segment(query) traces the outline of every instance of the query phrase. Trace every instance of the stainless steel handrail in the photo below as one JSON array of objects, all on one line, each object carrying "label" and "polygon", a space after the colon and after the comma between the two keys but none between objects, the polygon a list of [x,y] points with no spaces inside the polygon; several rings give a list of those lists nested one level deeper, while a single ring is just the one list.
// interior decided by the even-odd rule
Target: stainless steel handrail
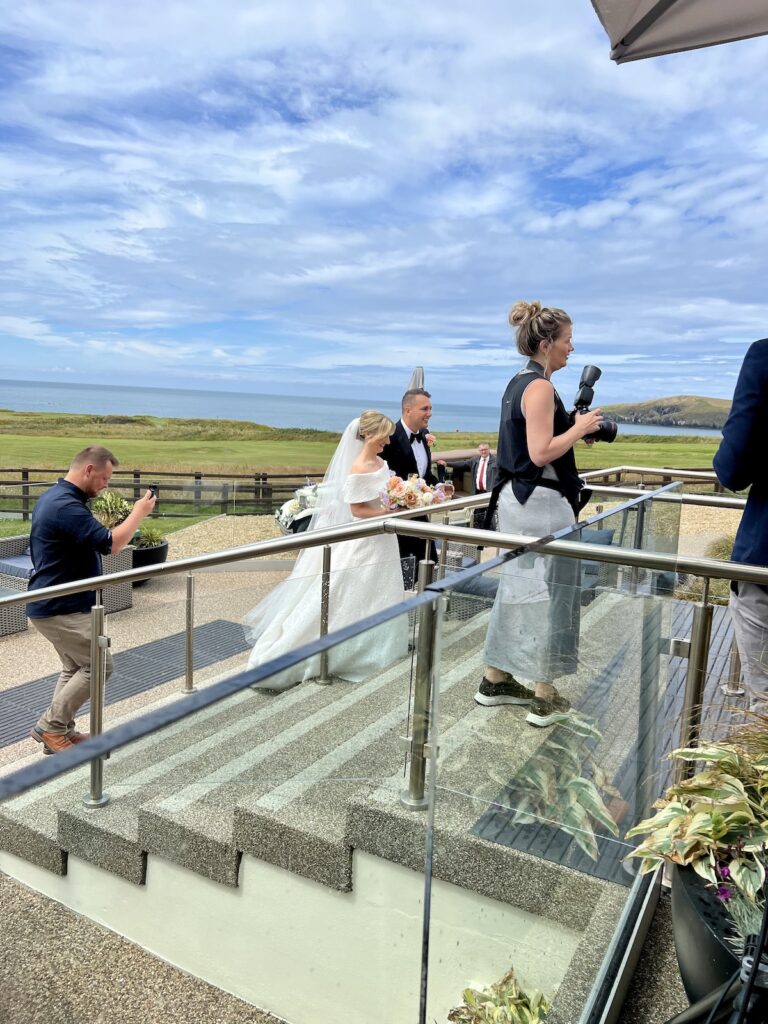
[{"label": "stainless steel handrail", "polygon": [[[721,495],[684,493],[685,492],[654,494],[653,500],[663,502],[687,505],[720,508],[727,508],[743,510],[746,505],[746,499]],[[638,488],[621,486],[589,484],[593,494],[610,495],[626,498],[654,493]]]},{"label": "stainless steel handrail", "polygon": [[[142,569],[133,569],[71,583],[0,598],[0,608],[83,592],[101,587],[201,569],[254,558],[391,532],[398,534],[510,549],[539,542],[539,538],[523,535],[513,535],[464,527],[409,522],[414,516],[423,515],[424,509],[384,516],[349,525],[265,541],[208,554],[181,559]],[[760,583],[768,583],[768,570],[745,564],[684,556],[668,555],[568,541],[553,541],[541,547],[549,553],[615,564],[672,571],[676,570],[702,576]],[[485,505],[489,495],[479,495],[450,501],[439,506],[435,513]],[[656,495],[652,492],[634,490],[620,496],[645,497],[649,500],[675,500],[679,497],[692,499],[691,504],[702,504],[696,496]],[[716,507],[723,506],[714,496],[709,496],[708,503]]]},{"label": "stainless steel handrail", "polygon": [[[723,562],[712,559],[689,559],[631,549],[612,548],[565,540],[544,541],[540,538],[459,527],[406,521],[415,513],[406,513],[295,537],[278,539],[158,566],[153,571],[133,570],[111,575],[110,582],[144,578],[174,572],[187,572],[191,568],[230,563],[277,550],[297,550],[321,544],[327,546],[329,541],[387,533],[479,543],[512,550],[532,547],[551,554],[654,569],[686,571],[710,578],[730,578],[768,583],[768,569]],[[4,600],[0,604],[38,600],[49,595],[76,592],[105,586],[104,577],[96,577],[90,581],[50,588]],[[425,616],[424,651],[420,653],[420,673],[425,676],[434,670],[434,651],[427,646],[432,633]],[[700,673],[692,663],[688,669],[693,683],[690,702],[693,707],[701,688]],[[481,506],[488,500],[487,495],[451,501],[452,508]],[[639,491],[634,502],[654,499],[654,492]],[[433,586],[432,593],[451,585],[451,578]],[[477,569],[484,571],[504,561],[498,558]],[[415,790],[423,792],[423,780],[420,776]],[[424,750],[420,749],[418,768],[424,759]],[[186,700],[193,700],[199,695],[191,694]],[[692,733],[695,724],[692,720],[689,727]],[[420,748],[425,737],[420,735]],[[446,506],[441,506],[439,511],[444,513]],[[406,601],[399,609],[409,606]]]},{"label": "stainless steel handrail", "polygon": [[441,538],[472,544],[513,549],[526,546],[535,546],[537,551],[549,554],[579,559],[583,558],[607,563],[668,571],[677,571],[710,578],[746,581],[764,584],[768,583],[768,569],[752,565],[708,558],[699,558],[600,545],[586,544],[574,541],[556,540],[540,544],[540,538],[527,535],[504,534],[491,531],[445,526],[433,526],[423,524],[402,524],[395,532],[410,536]]},{"label": "stainless steel handrail", "polygon": [[586,480],[596,476],[627,473],[655,475],[669,477],[673,479],[690,480],[697,480],[717,482],[717,476],[713,471],[703,470],[687,470],[668,467],[659,467],[621,465],[581,472],[580,476]]}]

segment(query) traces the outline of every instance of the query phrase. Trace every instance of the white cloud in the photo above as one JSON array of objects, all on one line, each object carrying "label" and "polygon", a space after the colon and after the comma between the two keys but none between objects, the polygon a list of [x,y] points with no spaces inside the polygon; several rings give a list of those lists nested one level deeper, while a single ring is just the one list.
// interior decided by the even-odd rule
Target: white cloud
[{"label": "white cloud", "polygon": [[292,372],[312,368],[324,394],[346,387],[345,369],[383,373],[418,354],[447,395],[486,390],[481,367],[490,367],[495,388],[516,358],[505,312],[515,297],[537,298],[568,308],[575,320],[577,355],[613,369],[600,384],[617,401],[623,388],[651,398],[646,366],[682,351],[681,368],[725,350],[726,362],[709,390],[723,394],[749,341],[765,332],[763,226],[768,215],[764,165],[768,144],[766,39],[616,68],[607,58],[608,44],[588,3],[487,0],[472,8],[456,3],[359,5],[347,0],[300,0],[286,7],[197,0],[167,4],[35,0],[7,11],[0,37],[6,48],[0,115],[5,144],[0,158],[3,348],[24,340],[31,374],[39,345],[73,348],[72,373],[100,372],[152,383],[159,366],[169,384],[195,380],[290,381]]}]

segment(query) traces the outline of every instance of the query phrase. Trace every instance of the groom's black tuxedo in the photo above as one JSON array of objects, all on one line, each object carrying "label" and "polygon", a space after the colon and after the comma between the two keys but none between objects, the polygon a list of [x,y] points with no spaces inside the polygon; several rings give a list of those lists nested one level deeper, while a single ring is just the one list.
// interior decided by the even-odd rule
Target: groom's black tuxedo
[{"label": "groom's black tuxedo", "polygon": [[[409,434],[403,426],[402,422],[398,422],[394,433],[380,455],[387,462],[389,469],[406,481],[410,475],[419,475],[417,463],[412,444],[409,438]],[[425,439],[422,443],[427,455],[427,469],[424,475],[425,482],[431,485],[437,484],[438,479],[432,471],[431,451]],[[425,432],[419,432],[419,436],[423,437]]]},{"label": "groom's black tuxedo", "polygon": [[[410,475],[420,475],[409,434],[402,422],[398,421],[394,434],[390,436],[389,441],[380,455],[386,462],[390,470],[406,481]],[[405,588],[410,589],[413,585],[413,573],[419,562],[425,557],[426,547],[426,540],[413,537],[397,536],[401,560],[409,559],[412,555],[416,563],[403,561],[402,565]],[[443,467],[439,465],[437,477],[432,469],[431,451],[425,440],[422,441],[427,457],[427,469],[423,476],[426,483],[433,485],[444,478]],[[434,543],[429,542],[429,558],[436,561],[437,557]],[[427,431],[421,431],[418,435],[423,438]],[[418,517],[420,521],[428,521],[426,517]]]}]

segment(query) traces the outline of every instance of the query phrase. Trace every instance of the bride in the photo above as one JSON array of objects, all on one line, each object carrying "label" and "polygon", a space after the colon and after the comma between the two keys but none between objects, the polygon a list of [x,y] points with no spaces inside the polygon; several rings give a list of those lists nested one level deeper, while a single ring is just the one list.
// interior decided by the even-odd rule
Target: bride
[{"label": "bride", "polygon": [[[308,532],[384,515],[380,497],[389,477],[388,465],[379,456],[396,425],[381,413],[369,410],[347,425],[323,480]],[[332,546],[328,632],[332,632],[404,599],[404,592],[397,537],[392,533],[336,543]],[[246,616],[247,637],[254,643],[247,665],[251,669],[320,637],[322,546],[301,550],[290,576]],[[329,674],[358,683],[408,653],[408,617],[403,615],[338,645],[329,651]],[[261,682],[257,687],[280,691],[319,675],[320,657],[315,656]]]}]

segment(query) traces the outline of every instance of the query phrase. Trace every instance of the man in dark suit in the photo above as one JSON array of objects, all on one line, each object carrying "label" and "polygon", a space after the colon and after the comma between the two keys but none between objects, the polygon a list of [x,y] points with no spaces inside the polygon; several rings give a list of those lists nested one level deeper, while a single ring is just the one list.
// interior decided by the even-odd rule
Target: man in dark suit
[{"label": "man in dark suit", "polygon": [[[454,470],[469,470],[471,481],[471,494],[477,494],[489,492],[493,489],[496,481],[496,456],[491,453],[489,445],[482,442],[478,447],[478,453],[469,460],[462,463],[454,463]],[[485,507],[473,510],[473,525],[477,528],[482,528],[486,511]]]},{"label": "man in dark suit", "polygon": [[[381,454],[391,470],[404,480],[414,474],[424,479],[426,483],[433,485],[444,479],[444,462],[437,465],[437,474],[433,471],[430,447],[427,440],[427,428],[432,412],[431,396],[425,389],[411,389],[403,395],[401,406],[402,413],[395,430]],[[431,541],[428,546],[422,538],[398,536],[405,589],[413,588],[415,568],[428,552],[428,557],[436,561],[436,549]],[[419,521],[427,521],[427,517],[419,517]]]},{"label": "man in dark suit", "polygon": [[[768,473],[764,450],[768,423],[768,338],[755,341],[746,353],[735,389],[731,410],[724,426],[722,442],[714,458],[714,469],[721,484],[734,491],[750,488],[731,556],[732,561],[764,567],[768,566]],[[731,581],[729,605],[751,709],[765,715],[768,711],[768,588],[761,584]]]}]

